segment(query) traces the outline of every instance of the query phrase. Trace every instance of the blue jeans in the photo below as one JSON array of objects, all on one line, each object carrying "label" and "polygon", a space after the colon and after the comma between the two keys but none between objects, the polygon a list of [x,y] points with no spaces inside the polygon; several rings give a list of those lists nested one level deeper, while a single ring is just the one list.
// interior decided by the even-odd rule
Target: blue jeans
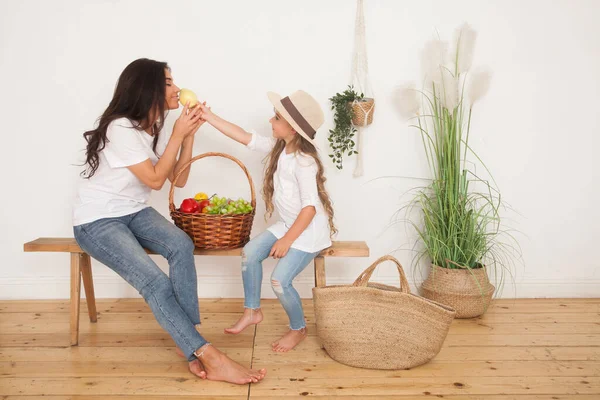
[{"label": "blue jeans", "polygon": [[[291,330],[299,330],[306,326],[301,300],[299,295],[292,285],[293,280],[320,252],[310,253],[290,248],[286,255],[279,260],[271,276],[271,286],[275,294],[281,303],[289,318]],[[245,245],[242,256],[242,273],[245,297],[244,308],[260,309],[261,288],[263,275],[262,261],[268,258],[271,249],[277,240],[276,236],[269,231],[265,231]]]},{"label": "blue jeans", "polygon": [[[197,285],[197,278],[193,254],[194,244],[187,234],[166,219],[153,208],[149,207],[136,213],[120,217],[101,219],[90,223],[74,226],[75,238],[82,249],[88,254],[113,270],[122,277],[140,293],[150,307],[159,324],[165,329],[190,361],[195,359],[194,352],[208,342],[197,332],[195,325],[200,324]],[[149,249],[165,257],[169,264],[169,277],[165,274],[147,254],[143,248]]]}]

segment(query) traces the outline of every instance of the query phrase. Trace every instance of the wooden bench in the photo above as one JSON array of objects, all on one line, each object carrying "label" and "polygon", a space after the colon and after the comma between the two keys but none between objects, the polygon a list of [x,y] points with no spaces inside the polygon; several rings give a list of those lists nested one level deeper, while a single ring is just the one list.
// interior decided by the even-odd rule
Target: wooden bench
[{"label": "wooden bench", "polygon": [[[97,317],[90,256],[81,249],[74,238],[40,238],[24,244],[24,252],[57,252],[70,253],[71,264],[70,305],[70,334],[71,346],[78,345],[81,281],[83,281],[89,316],[91,322],[97,322]],[[325,257],[368,257],[370,252],[366,243],[361,241],[336,241],[328,248],[324,250],[314,259],[315,279],[315,286],[321,287],[326,285],[325,266]],[[206,250],[196,249],[194,254],[205,256],[241,256],[241,248],[228,250]],[[150,251],[145,250],[150,254],[156,254]]]}]

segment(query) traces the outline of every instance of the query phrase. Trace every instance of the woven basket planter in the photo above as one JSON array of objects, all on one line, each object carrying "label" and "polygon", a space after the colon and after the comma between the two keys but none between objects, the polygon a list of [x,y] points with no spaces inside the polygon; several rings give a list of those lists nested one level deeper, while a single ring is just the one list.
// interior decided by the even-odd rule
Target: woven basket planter
[{"label": "woven basket planter", "polygon": [[[243,247],[249,240],[255,212],[256,204],[255,191],[253,182],[248,171],[241,161],[229,155],[222,153],[204,153],[193,158],[182,168],[172,182],[169,197],[169,208],[171,217],[176,225],[190,236],[197,248],[204,249],[229,249]],[[194,162],[207,157],[221,157],[229,159],[237,163],[244,172],[250,186],[252,212],[245,214],[215,214],[197,213],[191,214],[182,212],[176,208],[173,202],[175,183],[183,171]]]},{"label": "woven basket planter", "polygon": [[373,117],[375,106],[375,102],[373,98],[363,98],[365,99],[352,101],[349,104],[352,109],[353,113],[352,123],[354,126],[361,127],[370,125],[373,121]]},{"label": "woven basket planter", "polygon": [[449,306],[456,310],[456,318],[472,318],[482,315],[487,309],[490,304],[495,288],[489,281],[485,268],[467,269],[453,269],[443,268],[434,265],[428,277],[423,283],[421,287],[422,295],[427,298],[432,300]]}]

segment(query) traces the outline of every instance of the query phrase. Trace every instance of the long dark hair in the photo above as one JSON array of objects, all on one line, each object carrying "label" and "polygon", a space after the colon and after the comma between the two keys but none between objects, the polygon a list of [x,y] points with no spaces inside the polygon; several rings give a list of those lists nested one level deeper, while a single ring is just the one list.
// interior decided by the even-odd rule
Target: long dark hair
[{"label": "long dark hair", "polygon": [[[167,63],[143,58],[132,62],[124,69],[119,78],[111,101],[107,108],[98,120],[96,128],[82,134],[87,142],[85,168],[81,175],[89,179],[94,175],[99,166],[99,152],[103,150],[107,141],[107,129],[111,122],[120,118],[128,118],[137,130],[146,130],[151,128],[154,137],[152,150],[156,151],[158,136],[164,125],[165,111],[165,69],[169,68]],[[156,120],[150,121],[152,115]]]}]

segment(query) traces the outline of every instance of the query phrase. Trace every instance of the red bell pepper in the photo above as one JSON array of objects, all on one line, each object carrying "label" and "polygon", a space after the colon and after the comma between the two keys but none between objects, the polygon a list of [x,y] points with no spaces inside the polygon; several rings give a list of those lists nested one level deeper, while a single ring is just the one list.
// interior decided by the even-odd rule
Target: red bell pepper
[{"label": "red bell pepper", "polygon": [[194,213],[198,212],[199,208],[199,205],[197,201],[193,198],[188,198],[183,200],[180,207],[180,211],[184,213]]}]

